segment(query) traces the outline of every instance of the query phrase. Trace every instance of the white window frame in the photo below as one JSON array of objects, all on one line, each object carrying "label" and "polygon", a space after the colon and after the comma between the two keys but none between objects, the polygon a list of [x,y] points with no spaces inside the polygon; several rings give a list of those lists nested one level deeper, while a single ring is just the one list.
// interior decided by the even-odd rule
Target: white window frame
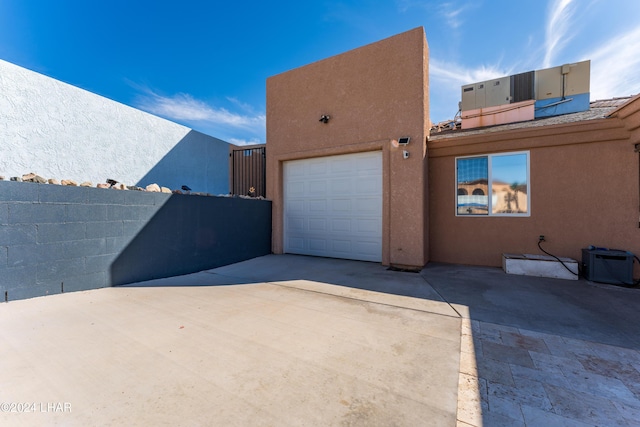
[{"label": "white window frame", "polygon": [[[526,151],[504,152],[463,156],[456,156],[454,162],[454,208],[456,217],[471,217],[475,218],[500,217],[531,217],[531,196],[530,165],[530,150],[524,150]],[[493,181],[492,172],[492,161],[494,157],[513,155],[517,155],[521,154],[526,154],[526,169],[527,191],[527,213],[493,213],[492,190]],[[458,159],[481,158],[487,157],[488,177],[488,214],[458,214]]]}]

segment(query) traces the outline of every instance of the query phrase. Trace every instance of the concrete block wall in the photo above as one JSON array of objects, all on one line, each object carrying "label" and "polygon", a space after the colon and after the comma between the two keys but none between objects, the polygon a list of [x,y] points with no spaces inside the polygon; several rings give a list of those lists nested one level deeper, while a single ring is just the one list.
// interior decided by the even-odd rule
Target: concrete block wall
[{"label": "concrete block wall", "polygon": [[34,172],[46,178],[71,179],[81,182],[90,180],[94,185],[109,178],[130,185],[145,186],[154,182],[174,190],[186,185],[195,191],[227,195],[229,187],[229,144],[221,140],[62,82],[4,61],[0,60],[0,175],[8,177]]},{"label": "concrete block wall", "polygon": [[5,301],[104,287],[190,273],[220,266],[271,253],[271,201],[142,192],[0,181],[0,298]]}]

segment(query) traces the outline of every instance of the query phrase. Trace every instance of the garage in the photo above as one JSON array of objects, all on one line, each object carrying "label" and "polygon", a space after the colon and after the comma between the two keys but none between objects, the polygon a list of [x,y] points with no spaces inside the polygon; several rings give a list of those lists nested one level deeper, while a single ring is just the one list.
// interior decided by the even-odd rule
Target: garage
[{"label": "garage", "polygon": [[289,161],[284,163],[283,173],[284,191],[284,252],[288,253],[380,262],[382,257],[382,152],[377,151]]}]

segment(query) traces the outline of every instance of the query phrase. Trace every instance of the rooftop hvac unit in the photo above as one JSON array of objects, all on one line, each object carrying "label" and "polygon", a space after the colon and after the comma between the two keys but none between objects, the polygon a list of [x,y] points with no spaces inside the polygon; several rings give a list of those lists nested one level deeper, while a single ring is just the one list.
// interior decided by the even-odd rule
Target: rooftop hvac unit
[{"label": "rooftop hvac unit", "polygon": [[462,98],[461,107],[462,111],[466,111],[481,108],[497,106],[510,103],[511,99],[511,81],[510,77],[505,77],[464,86],[462,88]]},{"label": "rooftop hvac unit", "polygon": [[567,97],[579,94],[589,93],[590,89],[590,60],[535,71],[535,99],[540,100]]},{"label": "rooftop hvac unit", "polygon": [[589,93],[590,79],[590,60],[535,71],[531,71],[491,80],[466,85],[462,86],[460,109],[466,111],[515,103],[530,100],[540,101],[566,98],[578,95],[584,95]]},{"label": "rooftop hvac unit", "polygon": [[510,76],[511,99],[511,103],[515,103],[534,99],[535,89],[534,80],[535,82],[535,72],[530,71],[528,72],[522,73]]},{"label": "rooftop hvac unit", "polygon": [[465,111],[484,107],[484,83],[478,83],[476,84],[471,84],[462,86],[462,92],[461,97],[460,110]]},{"label": "rooftop hvac unit", "polygon": [[461,111],[467,111],[482,108],[492,107],[533,99],[533,81],[534,71],[516,75],[504,77],[468,85],[462,86],[462,94]]}]

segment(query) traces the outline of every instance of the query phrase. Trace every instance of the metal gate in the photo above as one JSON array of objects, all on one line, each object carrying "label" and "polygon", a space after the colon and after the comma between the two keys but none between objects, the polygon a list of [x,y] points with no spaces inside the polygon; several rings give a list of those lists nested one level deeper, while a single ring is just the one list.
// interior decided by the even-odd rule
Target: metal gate
[{"label": "metal gate", "polygon": [[232,175],[231,192],[235,195],[246,195],[254,197],[266,197],[266,147],[259,147],[257,148],[252,148],[233,150],[231,153],[231,161]]}]

